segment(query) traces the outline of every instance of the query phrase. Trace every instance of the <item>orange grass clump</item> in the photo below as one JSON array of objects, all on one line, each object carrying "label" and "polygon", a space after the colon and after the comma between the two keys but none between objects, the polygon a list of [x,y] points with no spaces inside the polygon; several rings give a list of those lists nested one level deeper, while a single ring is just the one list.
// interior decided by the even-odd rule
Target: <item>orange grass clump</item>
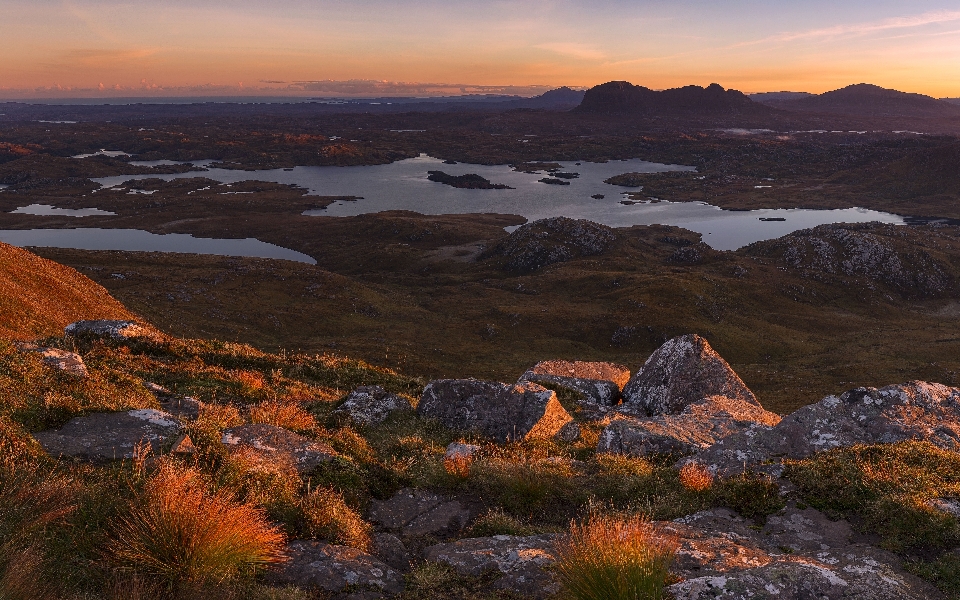
[{"label": "orange grass clump", "polygon": [[556,547],[557,556],[556,571],[565,590],[576,600],[658,600],[664,598],[664,588],[677,546],[676,540],[656,532],[650,522],[643,516],[622,517],[594,512],[582,523],[571,522],[570,533],[559,541]]},{"label": "orange grass clump", "polygon": [[296,403],[290,402],[267,401],[250,408],[250,423],[272,425],[296,431],[306,432],[315,429],[316,422],[313,416]]},{"label": "orange grass clump", "polygon": [[444,470],[450,475],[460,478],[465,478],[469,477],[471,467],[473,460],[471,456],[464,454],[454,454],[444,458],[443,463]]},{"label": "orange grass clump", "polygon": [[369,551],[372,543],[371,535],[372,527],[360,517],[358,513],[345,503],[343,496],[332,488],[317,488],[302,499],[301,506],[307,522],[307,528],[311,535],[332,542],[356,548],[365,551]]},{"label": "orange grass clump", "polygon": [[108,556],[121,568],[157,578],[174,587],[183,584],[201,584],[225,581],[239,574],[282,561],[285,536],[267,521],[263,511],[251,505],[236,502],[225,492],[210,493],[199,472],[164,462],[131,501],[128,514],[115,523],[112,538],[108,546]]},{"label": "orange grass clump", "polygon": [[706,466],[696,462],[688,462],[679,470],[679,480],[682,486],[687,489],[698,492],[704,491],[710,488],[713,484],[714,476]]}]

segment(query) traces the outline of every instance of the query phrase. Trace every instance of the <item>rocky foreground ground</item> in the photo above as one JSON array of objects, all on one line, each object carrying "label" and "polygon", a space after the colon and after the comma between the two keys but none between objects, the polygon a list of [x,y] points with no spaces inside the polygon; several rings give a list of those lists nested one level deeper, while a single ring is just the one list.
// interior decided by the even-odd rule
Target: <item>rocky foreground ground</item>
[{"label": "rocky foreground ground", "polygon": [[[730,366],[699,335],[686,335],[666,341],[636,372],[617,364],[552,360],[534,365],[514,383],[450,379],[427,382],[418,401],[375,385],[358,387],[339,402],[329,418],[364,430],[403,418],[436,424],[461,436],[441,451],[448,471],[456,472],[505,444],[545,442],[582,443],[594,430],[598,456],[673,457],[677,467],[699,470],[708,480],[752,476],[772,484],[780,505],[759,514],[718,505],[670,520],[655,521],[655,529],[679,542],[669,591],[675,599],[739,598],[938,598],[944,595],[905,563],[905,556],[855,524],[804,503],[793,479],[784,475],[794,464],[832,449],[923,442],[943,451],[956,451],[960,442],[960,389],[918,381],[878,389],[860,388],[824,399],[783,417],[765,410]],[[443,565],[460,575],[483,579],[486,592],[548,599],[560,591],[552,571],[560,530],[477,536],[481,507],[469,497],[448,490],[405,487],[368,503],[364,519],[372,528],[371,543],[362,549],[319,539],[291,539],[286,547],[289,560],[266,574],[267,584],[321,590],[340,598],[384,598],[403,594],[410,572],[427,564]],[[136,457],[149,444],[154,455],[189,457],[198,451],[189,433],[208,403],[171,391],[151,381],[142,382],[159,407],[89,413],[33,435],[49,456],[102,464]],[[222,427],[218,438],[227,453],[243,453],[254,469],[269,473],[285,465],[305,477],[343,458],[343,453],[321,439],[264,422]],[[130,345],[147,343],[156,332],[130,321],[87,321],[70,324],[66,335]],[[20,352],[38,355],[51,368],[77,378],[90,377],[82,355],[36,344],[21,344]],[[927,497],[925,510],[954,523],[960,507],[951,497]],[[576,458],[565,467],[576,470]]]}]

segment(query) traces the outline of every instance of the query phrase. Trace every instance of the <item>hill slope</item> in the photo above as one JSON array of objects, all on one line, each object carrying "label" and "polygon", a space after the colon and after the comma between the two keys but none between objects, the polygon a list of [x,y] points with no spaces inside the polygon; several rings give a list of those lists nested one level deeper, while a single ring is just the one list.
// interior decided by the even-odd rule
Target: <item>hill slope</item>
[{"label": "hill slope", "polygon": [[863,117],[914,117],[929,118],[960,117],[960,107],[926,95],[902,92],[873,85],[861,83],[815,96],[793,99],[771,99],[767,101],[757,98],[765,103],[782,109],[789,110],[830,113]]},{"label": "hill slope", "polygon": [[133,315],[129,312],[101,286],[71,268],[39,257],[22,249],[0,243],[0,338],[26,339],[51,335],[62,335],[63,329],[69,323],[83,319],[133,319]]},{"label": "hill slope", "polygon": [[574,111],[582,113],[618,114],[632,114],[644,116],[667,115],[685,115],[689,116],[727,114],[763,114],[773,112],[769,107],[755,102],[737,90],[726,90],[718,84],[712,84],[705,88],[694,85],[660,91],[656,91],[624,81],[612,81],[594,87],[587,91],[580,105]]}]

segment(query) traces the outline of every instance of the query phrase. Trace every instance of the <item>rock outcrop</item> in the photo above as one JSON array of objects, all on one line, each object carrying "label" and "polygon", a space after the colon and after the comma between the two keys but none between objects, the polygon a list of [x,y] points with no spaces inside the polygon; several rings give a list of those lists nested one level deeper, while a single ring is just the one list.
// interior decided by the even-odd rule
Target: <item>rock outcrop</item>
[{"label": "rock outcrop", "polygon": [[630,379],[630,370],[624,366],[606,362],[595,362],[551,360],[540,362],[520,376],[519,382],[533,382],[543,384],[551,384],[572,390],[582,395],[585,408],[603,411],[615,405],[619,402],[622,389]]},{"label": "rock outcrop", "polygon": [[551,264],[569,261],[579,257],[598,255],[608,251],[617,238],[612,228],[582,219],[578,220],[562,217],[553,217],[524,224],[490,250],[484,253],[483,258],[501,257],[503,268],[510,271],[525,272],[532,272]]},{"label": "rock outcrop", "polygon": [[265,471],[272,471],[282,466],[290,466],[300,473],[308,473],[324,462],[328,462],[336,456],[336,452],[329,446],[276,426],[263,424],[247,424],[223,430],[222,443],[235,449],[241,449],[257,457]]},{"label": "rock outcrop", "polygon": [[354,548],[310,540],[302,540],[289,543],[286,553],[290,558],[280,569],[269,573],[267,578],[271,583],[293,585],[309,590],[318,589],[334,593],[345,591],[349,587],[356,586],[376,589],[391,595],[400,593],[404,588],[402,575],[375,557]]},{"label": "rock outcrop", "polygon": [[88,376],[88,371],[82,357],[78,354],[60,349],[49,347],[44,347],[31,343],[17,343],[18,349],[24,352],[36,352],[41,355],[43,362],[53,367],[66,373],[80,377],[84,377]]},{"label": "rock outcrop", "polygon": [[424,552],[426,561],[443,563],[451,566],[461,575],[477,576],[490,572],[498,572],[503,575],[491,584],[493,590],[507,590],[532,598],[545,598],[554,594],[560,589],[545,567],[555,562],[554,547],[555,535],[540,535],[523,537],[503,535],[489,537],[461,539],[453,542],[428,547]]},{"label": "rock outcrop", "polygon": [[622,114],[646,117],[667,116],[685,116],[690,117],[724,115],[761,115],[775,112],[768,107],[753,101],[742,93],[733,89],[727,90],[715,83],[705,88],[693,85],[660,91],[656,91],[624,81],[610,81],[587,90],[581,103],[573,112],[599,114]]},{"label": "rock outcrop", "polygon": [[111,320],[83,320],[66,325],[65,334],[69,336],[86,336],[108,338],[116,340],[124,340],[148,336],[153,332],[133,321]]},{"label": "rock outcrop", "polygon": [[760,406],[737,399],[731,399],[721,396],[712,396],[689,405],[678,415],[667,414],[650,417],[636,417],[620,411],[615,412],[611,422],[601,433],[597,451],[627,454],[638,456],[653,454],[691,454],[707,448],[726,437],[756,427],[767,427],[775,425],[780,421],[779,415],[765,410]]},{"label": "rock outcrop", "polygon": [[781,469],[780,458],[802,459],[822,450],[859,444],[893,443],[906,440],[925,440],[939,447],[956,450],[960,449],[960,389],[933,383],[916,381],[882,388],[857,388],[838,396],[829,396],[814,404],[804,407],[785,417],[775,427],[756,427],[722,439],[696,456],[695,460],[720,473],[738,472],[745,468],[761,468],[779,476]]},{"label": "rock outcrop", "polygon": [[401,411],[412,412],[413,408],[409,401],[405,398],[388,392],[379,386],[362,386],[357,388],[347,396],[343,403],[333,413],[347,418],[358,424],[367,425],[375,425],[381,423],[394,412]]},{"label": "rock outcrop", "polygon": [[672,571],[683,580],[667,588],[676,600],[733,600],[771,598],[848,600],[915,600],[943,598],[932,586],[907,573],[896,556],[858,541],[849,524],[844,521],[831,521],[814,509],[789,508],[779,514],[768,517],[766,525],[758,531],[755,524],[726,509],[714,509],[687,516],[670,523],[658,523],[661,531],[678,539],[679,547]]},{"label": "rock outcrop", "polygon": [[470,512],[458,502],[424,490],[412,489],[402,489],[386,501],[372,500],[368,517],[371,522],[383,529],[400,534],[406,537],[427,535],[442,536],[453,534],[463,529],[470,518]]},{"label": "rock outcrop", "polygon": [[712,396],[721,396],[756,406],[760,406],[754,395],[722,357],[716,353],[705,339],[694,333],[674,338],[666,342],[649,357],[643,366],[629,381],[623,391],[623,403],[644,412],[647,416],[680,414],[688,405]]},{"label": "rock outcrop", "polygon": [[426,386],[417,409],[418,415],[437,419],[447,427],[463,431],[471,431],[502,441],[553,437],[572,421],[572,417],[560,404],[554,392],[534,383],[526,383],[514,385],[470,379],[457,380],[435,380]]},{"label": "rock outcrop", "polygon": [[140,409],[111,413],[97,413],[75,418],[58,430],[49,430],[36,433],[34,437],[50,455],[79,457],[98,462],[132,458],[138,445],[148,444],[154,453],[159,453],[167,444],[171,444],[180,437],[181,427],[176,418],[168,413],[153,409]]}]

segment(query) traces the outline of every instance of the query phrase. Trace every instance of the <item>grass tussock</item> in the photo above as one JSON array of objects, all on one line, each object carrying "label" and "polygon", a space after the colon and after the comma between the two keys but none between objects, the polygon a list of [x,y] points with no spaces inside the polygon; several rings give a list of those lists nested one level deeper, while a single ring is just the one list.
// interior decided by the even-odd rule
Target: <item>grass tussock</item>
[{"label": "grass tussock", "polygon": [[372,526],[363,520],[361,516],[345,502],[343,495],[330,488],[317,488],[301,499],[301,507],[306,523],[305,529],[308,535],[326,540],[331,543],[349,546],[365,551],[369,551],[372,543]]},{"label": "grass tussock", "polygon": [[712,486],[714,479],[713,474],[702,464],[695,462],[689,462],[679,469],[679,480],[682,486],[687,489],[698,492],[707,490]]},{"label": "grass tussock", "polygon": [[134,498],[126,514],[115,523],[107,552],[109,559],[120,568],[151,576],[171,587],[221,582],[282,560],[283,534],[274,526],[268,523],[262,510],[251,505],[236,502],[226,492],[211,492],[198,471],[163,462]]},{"label": "grass tussock", "polygon": [[582,523],[571,522],[569,534],[557,544],[556,572],[567,594],[575,600],[658,600],[664,597],[664,589],[677,545],[676,541],[655,531],[650,522],[643,516],[618,516],[614,514],[592,511]]},{"label": "grass tussock", "polygon": [[315,418],[301,406],[297,403],[280,401],[266,401],[250,408],[249,414],[250,422],[257,424],[267,424],[303,433],[308,433],[314,430],[317,425]]}]

